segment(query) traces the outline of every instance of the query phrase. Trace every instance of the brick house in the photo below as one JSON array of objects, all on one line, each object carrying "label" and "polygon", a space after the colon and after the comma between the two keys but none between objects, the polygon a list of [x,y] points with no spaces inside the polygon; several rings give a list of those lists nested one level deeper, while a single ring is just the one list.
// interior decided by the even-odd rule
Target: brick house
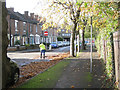
[{"label": "brick house", "polygon": [[42,31],[41,27],[43,23],[38,22],[40,21],[40,19],[38,15],[34,15],[34,13],[30,13],[30,17],[28,14],[28,11],[25,11],[24,14],[20,14],[19,12],[14,12],[14,8],[8,8],[8,14],[7,18],[8,24],[8,37],[10,41],[9,44],[9,46],[16,46],[14,45],[20,43],[20,45],[31,44],[40,44],[41,40],[41,36],[40,38]]}]

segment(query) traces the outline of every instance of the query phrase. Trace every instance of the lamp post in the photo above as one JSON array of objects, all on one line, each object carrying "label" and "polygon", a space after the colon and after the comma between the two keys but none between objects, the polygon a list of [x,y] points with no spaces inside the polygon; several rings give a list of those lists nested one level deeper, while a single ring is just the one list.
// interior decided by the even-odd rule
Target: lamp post
[{"label": "lamp post", "polygon": [[93,30],[92,25],[92,15],[91,18],[91,47],[90,60],[90,73],[92,73],[92,28]]}]

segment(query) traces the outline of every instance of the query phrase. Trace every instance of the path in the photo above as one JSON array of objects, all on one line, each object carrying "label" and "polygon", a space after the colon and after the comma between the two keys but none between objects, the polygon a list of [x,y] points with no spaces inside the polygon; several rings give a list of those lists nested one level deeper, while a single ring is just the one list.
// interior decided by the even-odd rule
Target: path
[{"label": "path", "polygon": [[65,68],[63,73],[62,74],[62,75],[58,81],[55,87],[56,88],[101,88],[102,86],[102,82],[104,77],[103,74],[103,67],[100,60],[99,60],[97,52],[93,52],[93,70],[92,74],[89,73],[90,69],[90,52],[87,52],[90,50],[85,50],[85,51],[80,53],[79,58],[75,59],[77,58],[73,59],[70,59],[71,63]]}]

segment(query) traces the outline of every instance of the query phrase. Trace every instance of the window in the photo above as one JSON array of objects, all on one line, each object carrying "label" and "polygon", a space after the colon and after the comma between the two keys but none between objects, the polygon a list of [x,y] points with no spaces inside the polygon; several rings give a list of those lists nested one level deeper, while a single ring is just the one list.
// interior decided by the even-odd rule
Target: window
[{"label": "window", "polygon": [[23,30],[23,32],[26,32],[26,30]]},{"label": "window", "polygon": [[18,31],[17,26],[18,28],[18,20],[15,20],[15,31]]},{"label": "window", "polygon": [[23,32],[26,32],[26,22],[23,22]]},{"label": "window", "polygon": [[37,32],[37,24],[36,26],[36,34]]},{"label": "window", "polygon": [[26,25],[26,22],[23,22],[23,27],[27,26]]},{"label": "window", "polygon": [[32,32],[32,24],[30,24],[30,32]]}]

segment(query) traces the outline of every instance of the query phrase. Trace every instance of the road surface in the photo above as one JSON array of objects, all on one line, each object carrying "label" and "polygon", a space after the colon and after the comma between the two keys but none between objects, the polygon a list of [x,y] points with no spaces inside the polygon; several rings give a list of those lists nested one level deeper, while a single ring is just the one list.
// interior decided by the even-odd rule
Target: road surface
[{"label": "road surface", "polygon": [[[41,61],[50,61],[47,59],[43,60],[45,59],[40,59],[40,54],[39,49],[35,49],[33,50],[26,50],[13,52],[9,52],[7,53],[8,57],[15,61],[17,62],[15,63],[17,63],[19,67],[23,65],[29,64],[30,62]],[[54,49],[51,51],[46,52],[46,56],[55,56],[62,53],[69,52],[70,50],[70,46],[65,46],[67,47],[61,47]]]}]

